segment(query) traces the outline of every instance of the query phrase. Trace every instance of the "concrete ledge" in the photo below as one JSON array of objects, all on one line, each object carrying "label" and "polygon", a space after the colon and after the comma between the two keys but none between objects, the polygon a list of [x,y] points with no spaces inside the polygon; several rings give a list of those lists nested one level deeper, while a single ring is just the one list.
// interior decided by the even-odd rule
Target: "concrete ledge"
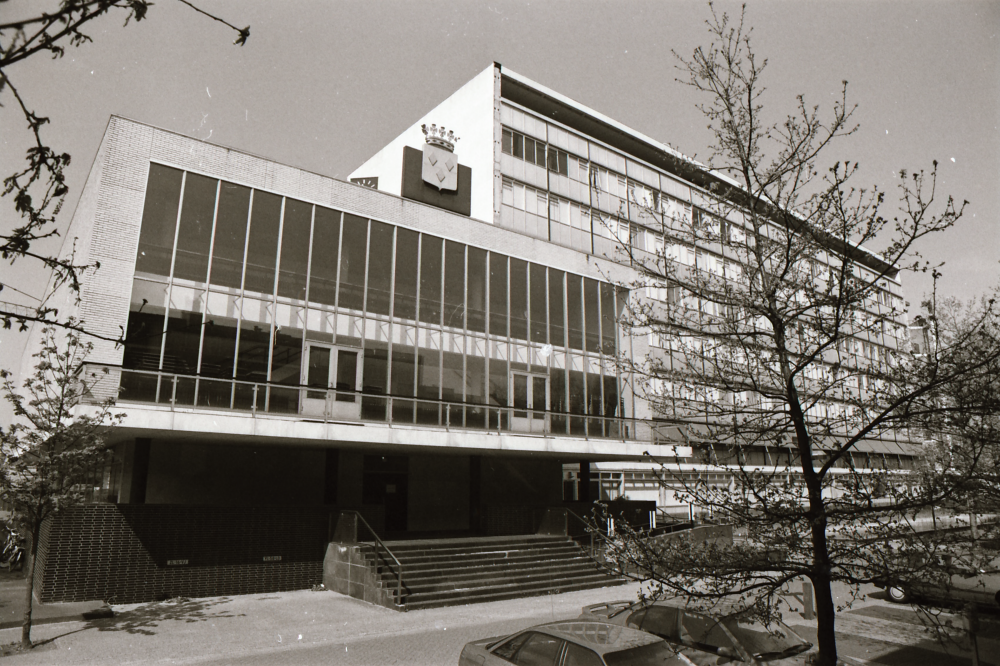
[{"label": "concrete ledge", "polygon": [[445,449],[450,451],[549,454],[555,457],[585,455],[603,460],[649,461],[647,453],[657,459],[677,456],[691,449],[635,440],[592,438],[459,428],[427,427],[370,422],[314,421],[304,417],[257,413],[180,408],[172,410],[168,407],[142,403],[123,403],[113,411],[127,413],[128,419],[117,431],[128,436],[183,437],[196,433],[207,441],[250,443],[328,447],[331,440],[360,447],[373,445],[423,448],[438,451]]},{"label": "concrete ledge", "polygon": [[396,610],[406,610],[403,606],[397,605],[391,591],[383,587],[374,562],[370,562],[365,556],[364,552],[368,547],[357,544],[331,542],[328,546],[323,566],[323,582],[326,588],[335,592],[373,604]]}]

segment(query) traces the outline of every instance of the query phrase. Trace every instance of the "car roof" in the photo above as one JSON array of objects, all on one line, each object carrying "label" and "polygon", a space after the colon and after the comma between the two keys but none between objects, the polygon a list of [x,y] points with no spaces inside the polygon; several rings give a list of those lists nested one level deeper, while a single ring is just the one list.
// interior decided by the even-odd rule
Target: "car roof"
[{"label": "car roof", "polygon": [[745,613],[746,609],[731,601],[722,601],[709,609],[700,609],[696,607],[689,607],[685,599],[680,598],[662,599],[653,601],[647,600],[631,601],[619,601],[585,607],[584,611],[591,611],[606,605],[611,612],[610,617],[614,617],[622,613],[634,611],[652,606],[664,606],[703,614],[718,618],[730,616],[739,617]]},{"label": "car roof", "polygon": [[572,620],[559,621],[531,627],[530,630],[539,631],[583,645],[601,654],[661,642],[662,638],[639,630],[596,620],[581,618]]}]

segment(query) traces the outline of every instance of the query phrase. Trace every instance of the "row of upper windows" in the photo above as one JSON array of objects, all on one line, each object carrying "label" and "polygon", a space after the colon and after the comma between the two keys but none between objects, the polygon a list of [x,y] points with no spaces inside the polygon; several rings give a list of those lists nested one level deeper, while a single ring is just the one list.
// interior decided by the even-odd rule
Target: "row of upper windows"
[{"label": "row of upper windows", "polygon": [[[740,282],[744,280],[744,271],[740,263],[684,243],[666,242],[664,235],[627,221],[595,213],[596,224],[592,227],[592,211],[586,207],[505,177],[502,184],[502,204],[538,216],[578,229],[593,232],[630,246],[634,249],[648,251],[680,264],[701,270],[726,279]],[[742,228],[694,208],[700,237],[723,238],[725,244],[741,242],[744,238]],[[877,289],[874,302],[885,308],[899,308],[902,300],[883,289]],[[648,297],[667,302],[675,302],[667,298],[667,289],[650,286],[647,290]],[[815,261],[809,261],[809,268],[813,279],[828,279],[822,272],[823,266]]]},{"label": "row of upper windows", "polygon": [[547,147],[542,141],[537,141],[518,132],[504,128],[502,132],[502,151],[505,153],[539,166],[564,175],[569,175],[569,157],[566,152],[553,147]]},{"label": "row of upper windows", "polygon": [[616,341],[616,291],[613,285],[486,250],[154,163],[150,167],[135,271],[388,316],[587,351],[614,353]]},{"label": "row of upper windows", "polygon": [[[662,412],[672,408],[678,415],[699,405],[727,405],[720,410],[731,412],[733,408],[744,410],[750,414],[763,415],[779,413],[784,404],[777,400],[753,391],[732,392],[711,386],[693,384],[686,382],[657,377],[649,378],[646,390],[646,397]],[[854,405],[832,401],[812,402],[806,409],[806,416],[812,420],[834,422],[842,425],[846,422],[858,420],[862,415],[862,410]]]},{"label": "row of upper windows", "polygon": [[[719,243],[742,243],[747,236],[739,222],[727,220],[698,209],[662,190],[666,186],[684,191],[675,193],[689,198],[690,190],[651,168],[629,160],[611,150],[582,138],[508,105],[503,105],[502,122],[506,125],[515,125],[513,129],[504,128],[504,152],[544,167],[549,163],[549,169],[589,183],[592,201],[583,202],[612,213],[616,213],[650,227],[668,226],[681,231],[690,231],[695,239]],[[892,303],[889,281],[880,281],[881,290],[876,297],[881,305],[896,306],[902,303]],[[862,278],[874,281],[877,275],[866,268],[858,268]],[[558,168],[553,168],[551,156],[554,152],[559,154]],[[581,158],[572,154],[573,149],[589,158]],[[559,192],[560,195],[572,196],[572,192]],[[563,147],[571,151],[565,158]],[[683,229],[677,229],[678,222]]]}]

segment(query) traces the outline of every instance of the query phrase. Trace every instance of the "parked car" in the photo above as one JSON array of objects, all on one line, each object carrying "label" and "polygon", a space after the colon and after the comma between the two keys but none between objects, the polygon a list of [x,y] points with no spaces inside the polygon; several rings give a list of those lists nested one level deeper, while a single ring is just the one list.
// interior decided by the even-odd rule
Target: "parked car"
[{"label": "parked car", "polygon": [[513,664],[530,666],[690,666],[690,661],[684,660],[670,644],[657,636],[631,628],[589,618],[583,618],[537,625],[508,636],[477,640],[466,644],[459,658],[459,666],[506,666]]},{"label": "parked car", "polygon": [[811,644],[803,639],[784,623],[776,622],[767,627],[753,620],[732,616],[717,617],[700,611],[688,609],[682,600],[665,600],[653,602],[632,602],[622,601],[585,606],[581,616],[604,620],[622,626],[631,627],[657,635],[672,644],[691,663],[702,666],[730,663],[737,664],[778,666],[809,665],[817,653]]},{"label": "parked car", "polygon": [[896,603],[907,603],[917,598],[949,604],[960,604],[973,603],[986,608],[1000,610],[1000,557],[978,568],[965,562],[954,560],[947,556],[943,556],[943,562],[937,563],[945,575],[934,576],[928,573],[925,577],[915,574],[913,578],[900,581],[876,580],[875,585],[886,590],[889,598]]}]

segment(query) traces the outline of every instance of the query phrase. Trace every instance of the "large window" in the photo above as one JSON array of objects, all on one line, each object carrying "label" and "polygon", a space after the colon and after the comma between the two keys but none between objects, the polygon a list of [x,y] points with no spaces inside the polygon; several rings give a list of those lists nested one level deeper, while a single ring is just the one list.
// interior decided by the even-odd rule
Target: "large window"
[{"label": "large window", "polygon": [[216,198],[219,181],[196,174],[188,173],[185,179],[183,202],[181,213],[174,270],[174,277],[205,283],[207,279],[208,260],[211,241]]},{"label": "large window", "polygon": [[508,333],[508,291],[507,287],[508,271],[508,257],[494,253],[490,253],[489,265],[490,277],[490,319],[489,332],[494,335],[507,337]]},{"label": "large window", "polygon": [[365,269],[367,254],[367,220],[350,214],[344,214],[342,240],[343,246],[340,262],[340,277],[338,306],[360,311],[364,309],[364,291]]},{"label": "large window", "polygon": [[389,315],[392,293],[393,227],[383,223],[372,221],[370,232],[370,246],[378,250],[370,253],[368,262],[367,311],[374,314]]},{"label": "large window", "polygon": [[444,325],[453,328],[464,328],[465,320],[465,245],[451,241],[447,241],[445,254],[444,301],[445,310]]},{"label": "large window", "polygon": [[546,147],[544,142],[538,141],[515,131],[504,128],[502,132],[502,148],[503,152],[537,165],[546,167]]},{"label": "large window", "polygon": [[441,320],[442,247],[442,240],[433,236],[423,235],[421,245],[420,298],[419,317],[420,321],[430,324],[439,324]]},{"label": "large window", "polygon": [[172,251],[174,243],[178,207],[180,200],[183,172],[154,163],[150,165],[136,264],[137,271],[166,276],[170,274]]},{"label": "large window", "polygon": [[278,296],[305,301],[306,295],[307,270],[309,263],[309,249],[311,229],[312,205],[293,199],[286,199],[282,229],[278,291]]},{"label": "large window", "polygon": [[417,298],[419,247],[419,233],[399,227],[396,231],[394,301],[394,308],[395,316],[404,319],[415,320],[417,311]]},{"label": "large window", "polygon": [[339,254],[341,213],[336,211],[317,206],[315,212],[310,268],[309,291],[309,301],[332,306],[336,304],[336,292]]},{"label": "large window", "polygon": [[510,289],[510,337],[523,340],[528,340],[527,269],[528,263],[519,259],[511,258],[509,279]]},{"label": "large window", "polygon": [[275,285],[275,269],[282,203],[281,198],[273,194],[261,191],[254,191],[250,227],[247,243],[246,266],[244,289],[265,294],[273,293]]},{"label": "large window", "polygon": [[238,185],[222,182],[220,191],[211,267],[211,284],[239,289],[242,285],[242,277],[251,189]]},{"label": "large window", "polygon": [[[356,360],[353,369],[367,395],[359,401],[361,418],[470,427],[518,427],[518,417],[488,407],[509,408],[528,394],[517,387],[533,386],[531,429],[543,422],[554,432],[596,433],[604,427],[595,417],[619,413],[617,377],[592,370],[606,366],[593,355],[615,353],[616,315],[622,300],[612,285],[455,241],[236,184],[153,164],[150,169],[123,366],[131,375],[124,396],[185,405],[297,413],[311,345],[333,346]],[[316,405],[316,386],[307,392]],[[530,143],[520,137],[522,154]]]}]

